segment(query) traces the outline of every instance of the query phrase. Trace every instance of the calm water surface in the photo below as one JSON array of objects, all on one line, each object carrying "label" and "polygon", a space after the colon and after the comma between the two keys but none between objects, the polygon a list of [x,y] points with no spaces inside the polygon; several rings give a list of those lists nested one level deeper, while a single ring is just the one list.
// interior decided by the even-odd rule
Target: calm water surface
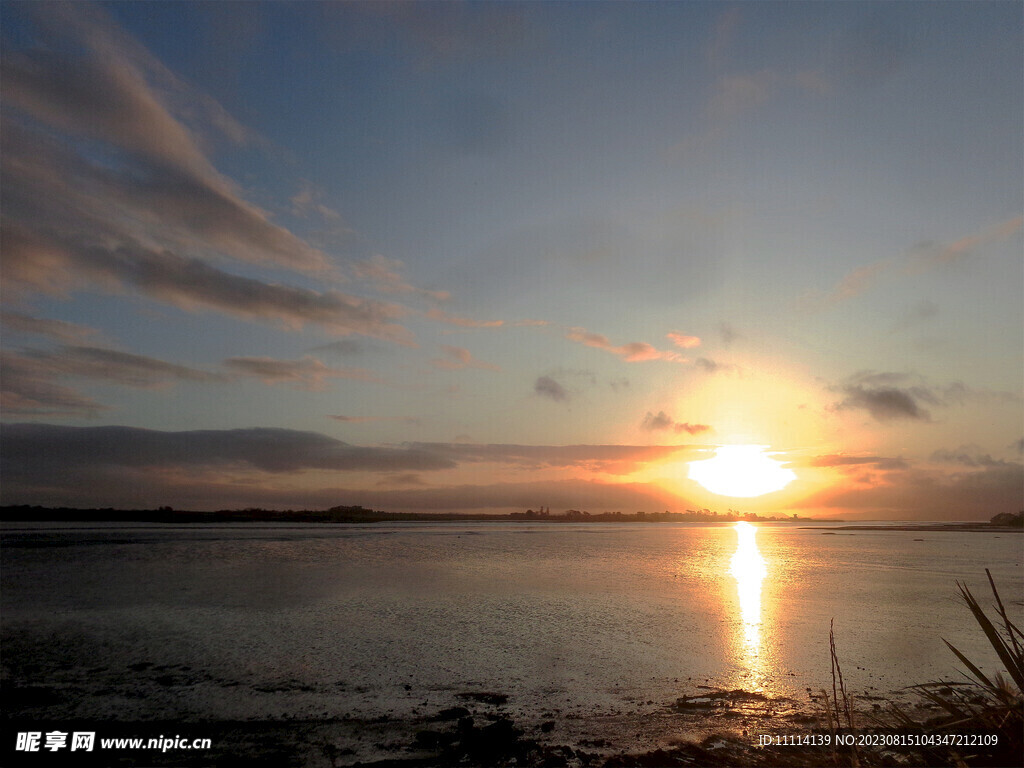
[{"label": "calm water surface", "polygon": [[514,708],[588,712],[643,712],[709,686],[744,689],[807,700],[807,690],[831,686],[828,634],[832,619],[845,676],[852,690],[883,696],[905,685],[958,675],[943,637],[989,667],[994,661],[954,587],[959,578],[989,603],[984,568],[988,566],[1019,619],[1024,588],[1020,534],[870,531],[831,534],[784,525],[734,526],[686,524],[572,524],[440,523],[391,525],[69,526],[3,528],[0,588],[4,687],[31,690],[22,708],[56,717],[211,718],[410,714],[450,705],[455,694],[471,690],[507,693]]}]

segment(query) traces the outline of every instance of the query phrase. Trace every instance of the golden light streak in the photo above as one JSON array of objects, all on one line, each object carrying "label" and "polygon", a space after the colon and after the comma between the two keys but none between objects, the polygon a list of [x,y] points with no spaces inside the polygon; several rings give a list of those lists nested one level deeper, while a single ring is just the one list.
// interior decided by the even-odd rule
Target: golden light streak
[{"label": "golden light streak", "polygon": [[757,528],[749,523],[740,521],[734,526],[738,537],[737,548],[731,560],[729,573],[736,579],[740,610],[741,630],[741,653],[744,665],[748,668],[751,678],[759,680],[764,677],[761,662],[761,640],[760,631],[762,620],[762,584],[768,573],[767,565],[758,548],[756,541]]}]

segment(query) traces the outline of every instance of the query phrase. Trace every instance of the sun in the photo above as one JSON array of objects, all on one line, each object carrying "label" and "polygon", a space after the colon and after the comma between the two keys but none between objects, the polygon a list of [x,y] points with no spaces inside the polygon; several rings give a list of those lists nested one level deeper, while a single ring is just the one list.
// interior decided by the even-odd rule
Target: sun
[{"label": "sun", "polygon": [[689,477],[708,490],[718,495],[749,498],[780,490],[797,477],[792,470],[784,468],[782,463],[765,455],[766,446],[754,445],[730,445],[717,447],[714,458],[689,463]]}]

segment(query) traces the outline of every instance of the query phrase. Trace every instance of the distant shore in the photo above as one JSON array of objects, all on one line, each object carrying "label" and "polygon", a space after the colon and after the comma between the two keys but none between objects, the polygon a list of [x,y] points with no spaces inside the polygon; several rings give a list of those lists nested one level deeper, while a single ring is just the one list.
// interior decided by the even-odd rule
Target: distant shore
[{"label": "distant shore", "polygon": [[[1001,525],[989,522],[967,523],[940,523],[924,522],[920,524],[881,525],[845,525],[827,528],[829,533],[839,533],[849,531],[897,531],[920,532],[990,532],[994,531],[1019,532],[1024,532],[1024,527]],[[808,530],[826,530],[825,528],[817,526],[801,526]]]},{"label": "distant shore", "polygon": [[515,512],[504,514],[417,513],[389,512],[369,509],[359,506],[339,506],[326,510],[273,510],[258,508],[234,510],[202,511],[176,510],[169,507],[130,510],[9,505],[0,507],[0,521],[131,522],[189,523],[222,522],[351,523],[400,522],[481,522],[576,523],[612,523],[705,522],[734,523],[738,521],[800,523],[842,523],[842,520],[824,520],[811,517],[777,516],[763,516],[752,513],[745,514],[732,511],[722,514],[706,510],[678,512],[609,512],[597,513],[575,510],[552,514],[549,510]]}]

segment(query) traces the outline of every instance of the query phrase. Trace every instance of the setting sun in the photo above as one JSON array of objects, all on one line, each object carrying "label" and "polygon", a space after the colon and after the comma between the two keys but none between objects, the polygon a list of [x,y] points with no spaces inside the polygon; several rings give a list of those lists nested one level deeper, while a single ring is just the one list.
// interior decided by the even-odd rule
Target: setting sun
[{"label": "setting sun", "polygon": [[749,498],[780,490],[796,478],[795,472],[783,467],[782,463],[765,455],[766,446],[754,445],[719,446],[713,458],[697,462],[691,462],[689,466],[689,477],[711,492],[725,496]]}]

